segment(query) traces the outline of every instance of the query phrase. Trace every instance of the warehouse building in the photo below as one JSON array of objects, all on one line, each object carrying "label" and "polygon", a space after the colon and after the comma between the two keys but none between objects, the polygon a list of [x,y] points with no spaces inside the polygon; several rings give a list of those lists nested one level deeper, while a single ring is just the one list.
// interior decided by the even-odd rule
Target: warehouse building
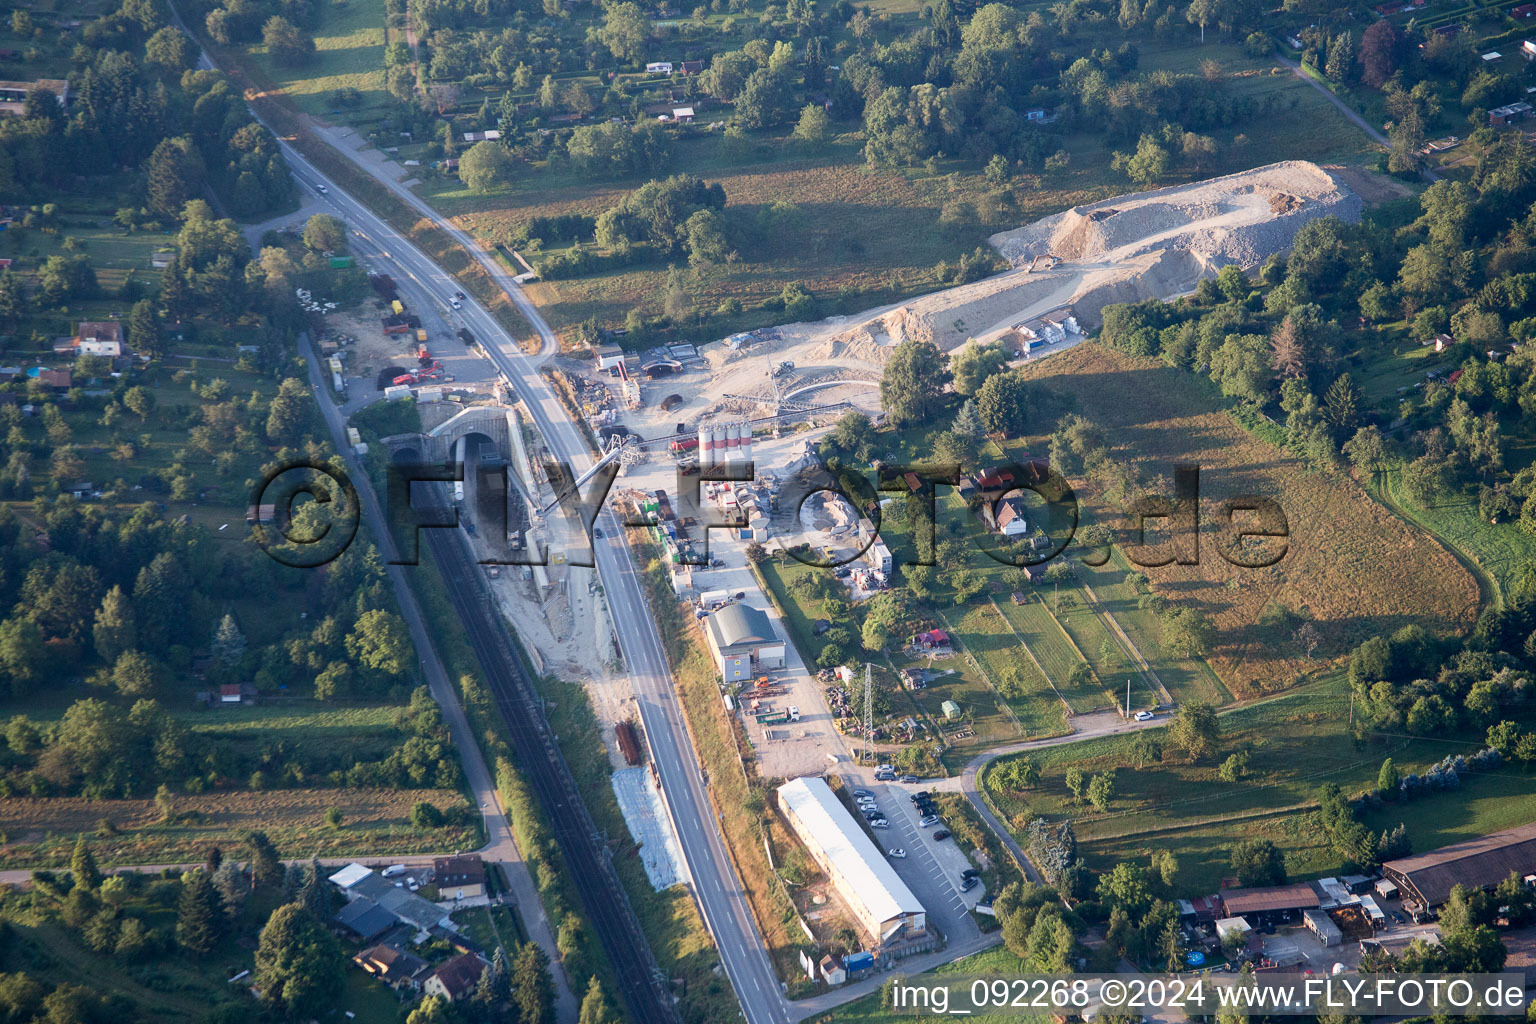
[{"label": "warehouse building", "polygon": [[1286,885],[1227,890],[1219,894],[1227,917],[1246,917],[1250,923],[1288,919],[1293,912],[1319,908],[1321,902],[1318,892],[1309,884],[1303,882]]},{"label": "warehouse building", "polygon": [[863,930],[874,940],[887,943],[897,939],[918,935],[926,932],[926,910],[822,778],[798,778],[778,787],[780,810],[820,868],[827,874],[835,889]]},{"label": "warehouse building", "polygon": [[735,602],[718,609],[705,619],[705,636],[725,682],[748,680],[759,670],[784,667],[786,654],[785,642],[776,636],[767,614],[761,610]]},{"label": "warehouse building", "polygon": [[1460,884],[1471,890],[1492,888],[1513,872],[1522,877],[1536,872],[1536,822],[1425,853],[1389,861],[1382,865],[1383,876],[1398,887],[1406,904],[1411,903],[1422,909],[1430,909],[1445,904],[1453,887]]}]

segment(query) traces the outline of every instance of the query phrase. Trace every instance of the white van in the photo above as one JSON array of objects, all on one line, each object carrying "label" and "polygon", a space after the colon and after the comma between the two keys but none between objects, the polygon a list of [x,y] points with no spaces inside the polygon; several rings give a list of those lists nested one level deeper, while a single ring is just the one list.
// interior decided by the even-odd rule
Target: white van
[{"label": "white van", "polygon": [[397,864],[385,868],[380,874],[384,877],[393,877],[404,874],[407,868],[403,865]]}]

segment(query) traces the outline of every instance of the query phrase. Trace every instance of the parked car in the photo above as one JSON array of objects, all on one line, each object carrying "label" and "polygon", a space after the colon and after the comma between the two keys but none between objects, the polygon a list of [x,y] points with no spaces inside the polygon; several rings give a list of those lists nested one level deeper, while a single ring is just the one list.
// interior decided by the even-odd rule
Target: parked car
[{"label": "parked car", "polygon": [[604,537],[604,533],[601,527],[594,527],[593,532],[595,537],[600,539]]},{"label": "parked car", "polygon": [[910,775],[904,775],[900,777],[899,781],[904,784],[914,784],[920,781],[918,777],[908,774]]},{"label": "parked car", "polygon": [[386,867],[380,874],[384,877],[394,877],[403,874],[407,870],[404,865],[397,864]]},{"label": "parked car", "polygon": [[868,797],[872,798],[873,796],[872,792],[864,789],[852,789],[852,794],[855,798]]},{"label": "parked car", "polygon": [[881,764],[876,767],[876,773],[890,773],[894,774],[895,770],[893,765],[887,764]]},{"label": "parked car", "polygon": [[961,872],[962,878],[979,878],[980,874],[979,870],[972,868],[967,868]]},{"label": "parked car", "polygon": [[974,877],[963,878],[959,886],[960,891],[965,892],[971,890],[980,884],[979,879]]},{"label": "parked car", "polygon": [[938,824],[940,820],[937,815],[930,814],[924,817],[920,821],[920,827],[926,828]]},{"label": "parked car", "polygon": [[884,818],[870,823],[871,828],[878,829],[888,829],[888,823]]},{"label": "parked car", "polygon": [[1155,717],[1153,712],[1145,710],[1135,713],[1134,717],[1136,721],[1150,721]]},{"label": "parked car", "polygon": [[860,808],[866,820],[873,820],[877,818],[883,818],[887,816],[875,808],[864,809]]},{"label": "parked car", "polygon": [[940,829],[932,834],[932,838],[936,841],[941,841],[949,839],[953,833],[946,829]]},{"label": "parked car", "polygon": [[896,859],[903,859],[907,857],[905,850],[902,848],[893,848],[888,851],[890,857]]}]

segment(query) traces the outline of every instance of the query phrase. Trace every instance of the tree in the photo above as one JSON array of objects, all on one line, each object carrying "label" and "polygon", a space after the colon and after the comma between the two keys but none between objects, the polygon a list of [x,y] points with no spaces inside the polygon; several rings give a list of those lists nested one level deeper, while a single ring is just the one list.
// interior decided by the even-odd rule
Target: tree
[{"label": "tree", "polygon": [[982,422],[989,432],[1010,436],[1023,433],[1027,427],[1034,404],[1031,388],[1021,373],[1012,371],[989,377],[976,395],[976,408]]},{"label": "tree", "polygon": [[137,350],[153,357],[158,357],[164,354],[164,343],[159,318],[155,311],[153,304],[149,299],[141,299],[130,308],[128,320],[128,341]]},{"label": "tree", "polygon": [[1213,755],[1219,742],[1220,725],[1214,710],[1210,705],[1198,702],[1182,704],[1178,713],[1169,728],[1169,740],[1184,751],[1191,760],[1198,761]]},{"label": "tree", "polygon": [[173,26],[166,25],[154,33],[145,44],[144,58],[146,63],[159,65],[167,75],[178,77],[194,64],[193,47],[185,34]]},{"label": "tree", "polygon": [[1334,37],[1328,45],[1325,66],[1325,73],[1330,80],[1342,84],[1347,78],[1354,61],[1353,33],[1347,31]]},{"label": "tree", "polygon": [[1087,788],[1087,794],[1090,804],[1101,813],[1107,813],[1110,803],[1115,793],[1115,772],[1111,770],[1094,776],[1090,781]]},{"label": "tree", "polygon": [[314,252],[342,252],[346,247],[346,225],[342,220],[328,214],[318,213],[311,216],[306,223],[302,237],[305,247]]},{"label": "tree", "polygon": [[277,63],[289,66],[304,64],[315,50],[313,37],[282,16],[274,15],[265,22],[262,29],[262,40],[269,53]]},{"label": "tree", "polygon": [[1343,445],[1343,451],[1357,471],[1363,473],[1374,472],[1386,458],[1386,442],[1379,429],[1374,425],[1368,425],[1358,429],[1350,440]]},{"label": "tree", "polygon": [[268,440],[275,444],[292,446],[298,443],[310,422],[313,401],[305,384],[297,378],[289,377],[282,381],[268,408],[268,415],[265,427]]},{"label": "tree", "polygon": [[808,104],[802,110],[792,136],[814,151],[823,149],[831,136],[830,118],[825,108],[818,104]]},{"label": "tree", "polygon": [[626,1],[605,5],[603,23],[598,32],[598,38],[610,51],[616,59],[627,62],[638,61],[644,56],[646,43],[652,33],[652,24],[637,3]]},{"label": "tree", "polygon": [[32,685],[41,680],[48,658],[46,639],[41,628],[33,617],[15,616],[0,623],[0,672],[9,678],[12,692],[19,694],[31,689]]},{"label": "tree", "polygon": [[1229,863],[1240,884],[1245,887],[1252,886],[1281,885],[1287,880],[1283,854],[1269,839],[1252,839],[1240,842],[1230,849]]},{"label": "tree", "polygon": [[1131,181],[1144,185],[1150,185],[1166,175],[1171,163],[1170,155],[1154,134],[1142,134],[1134,155],[1117,152],[1112,157],[1111,165],[1114,170],[1123,171]]},{"label": "tree", "polygon": [[79,836],[74,847],[71,860],[71,873],[74,885],[87,891],[95,891],[102,883],[102,876],[94,857],[83,836]]},{"label": "tree", "polygon": [[284,867],[276,849],[265,833],[257,830],[250,830],[242,834],[242,840],[247,846],[250,856],[250,868],[253,884],[258,887],[274,887],[281,884],[285,875]]},{"label": "tree", "polygon": [[289,903],[275,909],[261,932],[255,956],[255,986],[260,990],[263,1002],[270,1008],[289,1017],[320,1016],[344,984],[345,958],[337,941],[319,920],[301,903]]},{"label": "tree", "polygon": [[932,341],[907,338],[896,347],[883,372],[880,387],[882,405],[895,426],[930,424],[944,402],[944,388],[952,377],[942,354]]},{"label": "tree", "polygon": [[1233,753],[1226,758],[1218,769],[1218,776],[1221,781],[1232,783],[1239,781],[1247,770],[1251,757],[1250,753],[1244,749]]},{"label": "tree", "polygon": [[1134,918],[1138,918],[1152,903],[1152,894],[1146,868],[1127,862],[1120,862],[1099,878],[1097,892],[1100,902],[1122,909]]},{"label": "tree", "polygon": [[112,681],[117,690],[126,696],[145,697],[152,695],[161,687],[162,676],[159,666],[149,657],[140,651],[130,650],[120,654],[113,665]]},{"label": "tree", "polygon": [[1401,46],[1401,38],[1395,26],[1387,18],[1372,22],[1363,32],[1358,58],[1362,66],[1362,77],[1365,83],[1373,88],[1381,88],[1396,70]]},{"label": "tree", "polygon": [[381,609],[372,609],[360,615],[352,633],[348,634],[345,641],[349,654],[367,668],[390,676],[400,676],[408,671],[414,659],[414,650],[403,621],[397,616]]},{"label": "tree", "polygon": [[1186,608],[1168,611],[1160,618],[1161,638],[1164,648],[1181,657],[1192,658],[1204,655],[1209,649],[1214,638],[1214,626],[1204,614],[1196,610]]},{"label": "tree", "polygon": [[166,220],[179,220],[186,204],[200,192],[203,173],[202,159],[192,139],[185,135],[164,139],[156,146],[145,166],[146,184],[146,203],[151,212]]},{"label": "tree", "polygon": [[220,862],[212,873],[212,883],[220,898],[226,917],[235,918],[239,916],[251,892],[251,883],[236,861],[230,860]]},{"label": "tree", "polygon": [[1001,341],[984,344],[970,342],[958,349],[950,358],[950,365],[955,391],[966,396],[974,396],[987,380],[1005,370],[1008,362],[1008,355]]},{"label": "tree", "polygon": [[460,159],[459,176],[470,189],[482,193],[488,192],[512,180],[515,167],[513,158],[499,142],[483,141],[474,144]]},{"label": "tree", "polygon": [[244,655],[246,647],[246,638],[231,614],[226,613],[217,626],[211,642],[210,649],[213,658],[225,667],[234,667]]},{"label": "tree", "polygon": [[1399,784],[1399,773],[1392,758],[1388,757],[1383,762],[1379,771],[1376,786],[1377,791],[1384,794],[1396,794]]},{"label": "tree", "polygon": [[219,895],[208,876],[201,868],[195,868],[182,874],[176,930],[176,938],[179,945],[197,957],[205,956],[215,948],[222,933],[223,917]]},{"label": "tree", "polygon": [[856,410],[845,413],[835,422],[831,431],[826,436],[823,446],[830,446],[833,452],[849,457],[857,463],[868,463],[876,441],[875,427],[867,415]]},{"label": "tree", "polygon": [[1072,794],[1074,803],[1081,802],[1085,784],[1085,774],[1080,767],[1072,766],[1067,769],[1064,777],[1065,785]]},{"label": "tree", "polygon": [[581,1002],[578,1024],[615,1024],[616,1016],[606,997],[599,979],[594,975],[590,980],[587,990]]},{"label": "tree", "polygon": [[514,959],[512,971],[512,998],[518,1012],[519,1024],[550,1024],[554,1019],[554,991],[547,954],[536,943],[528,942],[520,946]]},{"label": "tree", "polygon": [[751,130],[775,126],[780,123],[788,116],[791,99],[791,92],[788,80],[781,72],[766,68],[759,68],[748,76],[735,104],[736,120],[742,127]]},{"label": "tree", "polygon": [[1186,10],[1186,19],[1189,23],[1199,25],[1201,32],[1201,43],[1205,43],[1205,30],[1209,22],[1218,16],[1220,5],[1220,0],[1191,0]]},{"label": "tree", "polygon": [[140,417],[141,423],[147,421],[147,417],[156,407],[155,394],[142,386],[136,385],[124,392],[123,405]]},{"label": "tree", "polygon": [[1336,378],[1324,395],[1323,410],[1325,417],[1335,430],[1342,432],[1352,431],[1355,427],[1359,409],[1359,393],[1350,375],[1346,373]]},{"label": "tree", "polygon": [[1266,399],[1273,374],[1270,358],[1270,341],[1262,335],[1252,334],[1233,334],[1227,336],[1223,344],[1212,353],[1210,360],[1210,378],[1221,387],[1223,394],[1258,404]]}]

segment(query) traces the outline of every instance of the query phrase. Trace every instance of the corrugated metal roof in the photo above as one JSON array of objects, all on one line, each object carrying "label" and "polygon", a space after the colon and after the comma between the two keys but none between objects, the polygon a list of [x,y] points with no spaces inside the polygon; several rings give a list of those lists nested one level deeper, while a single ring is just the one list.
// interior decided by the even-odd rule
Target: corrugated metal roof
[{"label": "corrugated metal roof", "polygon": [[717,647],[722,650],[749,643],[770,643],[776,640],[770,620],[763,611],[740,603],[734,603],[717,610],[708,617],[707,622]]},{"label": "corrugated metal roof", "polygon": [[1281,910],[1316,908],[1321,904],[1316,891],[1306,883],[1296,883],[1290,885],[1230,890],[1220,894],[1227,916],[1240,916],[1245,914]]},{"label": "corrugated metal roof", "polygon": [[882,854],[836,797],[822,778],[799,778],[779,786],[778,793],[781,803],[810,834],[800,838],[818,845],[853,890],[850,896],[862,902],[871,920],[884,922],[903,914],[924,914],[925,909]]},{"label": "corrugated metal roof", "polygon": [[1383,872],[1407,881],[1431,907],[1444,903],[1455,885],[1461,884],[1471,889],[1488,888],[1503,880],[1512,871],[1522,875],[1536,871],[1536,822],[1417,855],[1385,862]]}]

